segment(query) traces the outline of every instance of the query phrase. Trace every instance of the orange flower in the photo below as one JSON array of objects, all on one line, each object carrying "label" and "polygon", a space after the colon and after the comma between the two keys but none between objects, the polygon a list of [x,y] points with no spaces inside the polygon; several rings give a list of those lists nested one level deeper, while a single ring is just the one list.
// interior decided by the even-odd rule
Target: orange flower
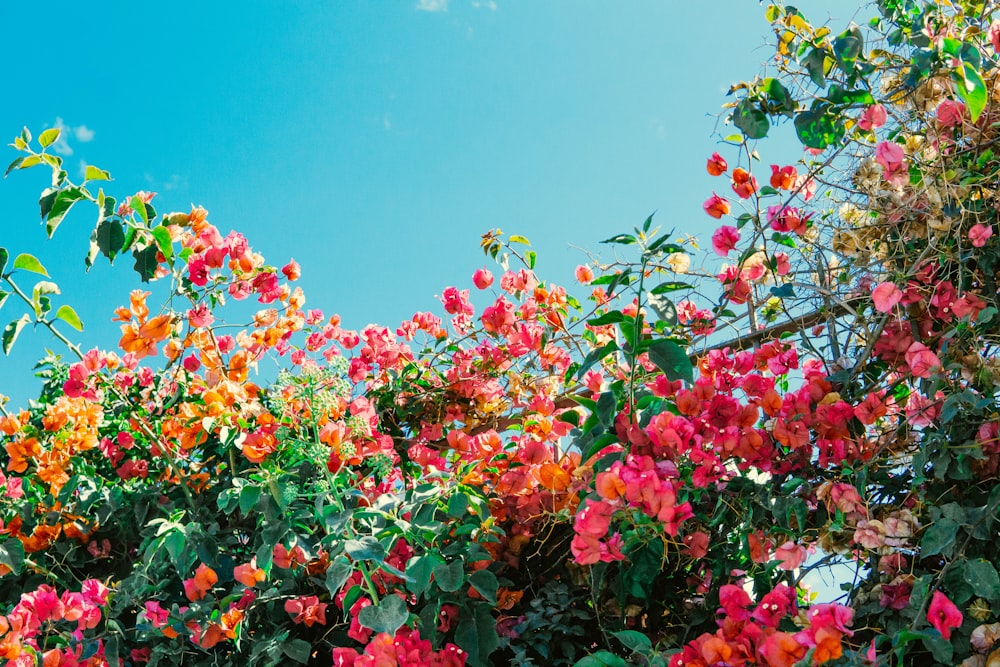
[{"label": "orange flower", "polygon": [[215,571],[204,563],[201,563],[195,572],[194,577],[183,581],[183,585],[185,593],[189,600],[194,601],[203,599],[206,595],[218,581],[218,577]]},{"label": "orange flower", "polygon": [[27,439],[16,440],[4,446],[10,459],[7,466],[7,471],[20,472],[25,472],[27,468],[28,460],[37,457],[41,451],[39,444],[35,438],[25,438]]},{"label": "orange flower", "polygon": [[265,581],[266,577],[265,571],[256,565],[256,560],[254,557],[250,563],[239,565],[234,568],[234,579],[240,583],[250,588],[254,587],[257,583]]},{"label": "orange flower", "polygon": [[138,336],[156,341],[165,339],[169,334],[172,328],[173,322],[173,317],[169,314],[163,314],[150,319],[138,328]]}]

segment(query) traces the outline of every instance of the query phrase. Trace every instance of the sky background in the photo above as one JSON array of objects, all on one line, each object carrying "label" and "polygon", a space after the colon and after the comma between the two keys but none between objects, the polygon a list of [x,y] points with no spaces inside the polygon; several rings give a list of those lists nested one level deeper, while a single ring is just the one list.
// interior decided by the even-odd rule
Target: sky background
[{"label": "sky background", "polygon": [[[705,174],[704,160],[732,130],[717,117],[731,83],[754,75],[773,53],[763,5],[754,0],[601,2],[582,0],[420,0],[364,2],[241,2],[50,3],[42,10],[17,2],[2,3],[7,103],[0,107],[0,137],[10,142],[24,125],[36,135],[45,127],[64,126],[63,156],[73,178],[89,163],[111,171],[115,179],[105,190],[120,197],[141,189],[155,191],[159,213],[204,205],[221,231],[240,230],[273,265],[298,260],[309,306],[340,313],[352,329],[373,322],[394,326],[417,310],[440,310],[435,298],[448,284],[469,288],[472,271],[490,263],[477,248],[480,235],[493,227],[530,237],[539,256],[537,274],[556,283],[571,284],[573,268],[587,258],[579,248],[599,250],[599,241],[640,223],[655,210],[658,224],[707,239],[715,223],[702,212],[701,203],[719,184]],[[38,224],[37,197],[49,177],[40,169],[15,173],[0,184],[2,247],[39,255],[65,293],[54,302],[74,304],[88,327],[77,339],[85,346],[113,347],[119,333],[109,318],[138,282],[126,257],[112,268],[102,259],[84,280],[83,259],[95,217],[92,207],[73,212],[49,242]],[[0,359],[0,390],[20,406],[38,389],[29,370],[46,347],[59,348],[46,333],[25,331],[12,358]],[[857,13],[857,2],[796,2],[811,20],[842,30]],[[789,126],[767,148],[770,161],[800,156]],[[24,312],[11,299],[0,313],[0,326]]]}]

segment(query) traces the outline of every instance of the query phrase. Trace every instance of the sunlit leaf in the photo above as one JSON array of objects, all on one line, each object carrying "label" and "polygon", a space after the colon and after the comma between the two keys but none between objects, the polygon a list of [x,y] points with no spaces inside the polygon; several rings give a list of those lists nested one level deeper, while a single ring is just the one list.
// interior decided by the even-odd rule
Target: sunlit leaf
[{"label": "sunlit leaf", "polygon": [[23,329],[31,320],[30,315],[26,314],[20,318],[9,323],[2,332],[2,348],[5,354],[9,354],[12,347]]},{"label": "sunlit leaf", "polygon": [[76,312],[70,305],[63,305],[55,312],[55,317],[65,322],[78,331],[83,331],[83,324]]},{"label": "sunlit leaf", "polygon": [[49,277],[48,272],[38,259],[32,255],[26,253],[22,253],[15,258],[13,265],[14,270],[20,269],[43,275]]},{"label": "sunlit leaf", "polygon": [[51,128],[44,131],[40,134],[38,139],[40,144],[43,148],[50,146],[57,141],[61,133],[60,128]]}]

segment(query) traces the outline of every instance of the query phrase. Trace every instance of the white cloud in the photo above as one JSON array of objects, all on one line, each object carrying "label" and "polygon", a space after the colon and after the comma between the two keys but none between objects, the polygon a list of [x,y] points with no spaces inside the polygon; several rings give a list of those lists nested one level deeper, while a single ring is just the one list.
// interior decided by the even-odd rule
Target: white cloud
[{"label": "white cloud", "polygon": [[448,0],[418,0],[416,7],[417,10],[431,12],[446,12],[448,8]]},{"label": "white cloud", "polygon": [[392,127],[392,123],[390,114],[388,112],[383,115],[383,128],[386,130],[390,130]]},{"label": "white cloud", "polygon": [[66,125],[61,117],[57,117],[52,127],[61,131],[58,140],[52,144],[51,148],[55,153],[66,156],[74,155],[74,150],[68,141],[70,134],[76,140],[82,143],[90,142],[94,139],[96,132],[85,125],[75,126],[70,126]]},{"label": "white cloud", "polygon": [[493,0],[473,0],[472,7],[477,8],[484,8],[493,11],[497,11],[497,3]]},{"label": "white cloud", "polygon": [[77,140],[84,143],[92,141],[95,135],[95,131],[84,125],[74,127],[74,135]]}]

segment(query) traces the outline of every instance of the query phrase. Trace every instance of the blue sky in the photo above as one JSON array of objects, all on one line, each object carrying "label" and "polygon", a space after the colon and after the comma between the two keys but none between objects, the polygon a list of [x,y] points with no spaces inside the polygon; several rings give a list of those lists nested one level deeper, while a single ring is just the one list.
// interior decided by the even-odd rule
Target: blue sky
[{"label": "blue sky", "polygon": [[[491,228],[527,235],[535,244],[539,276],[568,284],[585,248],[639,223],[655,209],[658,223],[707,238],[713,227],[700,205],[716,184],[704,172],[704,158],[717,148],[720,108],[730,83],[753,76],[773,51],[764,45],[770,30],[757,0],[603,2],[580,0],[408,0],[397,2],[246,2],[52,3],[42,12],[23,3],[5,3],[0,12],[5,32],[7,102],[0,110],[0,137],[11,141],[24,124],[35,133],[58,124],[65,127],[64,157],[72,174],[89,162],[113,172],[109,192],[157,191],[157,210],[187,210],[192,203],[204,205],[223,232],[237,228],[275,265],[293,257],[300,262],[309,305],[340,313],[352,328],[376,321],[394,326],[417,310],[435,310],[435,297],[447,284],[467,287],[472,271],[487,263],[478,249],[479,235]],[[117,337],[110,314],[134,286],[128,265],[96,268],[83,280],[82,261],[93,220],[90,210],[69,216],[52,242],[44,242],[35,203],[48,178],[39,171],[15,174],[0,184],[1,244],[12,252],[38,253],[87,325],[83,345],[112,346]],[[0,389],[20,405],[36,389],[27,379],[34,359],[56,343],[39,331],[2,365]],[[844,28],[857,11],[855,2],[796,2],[812,20]],[[797,158],[792,141],[777,141],[767,152]],[[8,300],[0,326],[23,312]]]}]

